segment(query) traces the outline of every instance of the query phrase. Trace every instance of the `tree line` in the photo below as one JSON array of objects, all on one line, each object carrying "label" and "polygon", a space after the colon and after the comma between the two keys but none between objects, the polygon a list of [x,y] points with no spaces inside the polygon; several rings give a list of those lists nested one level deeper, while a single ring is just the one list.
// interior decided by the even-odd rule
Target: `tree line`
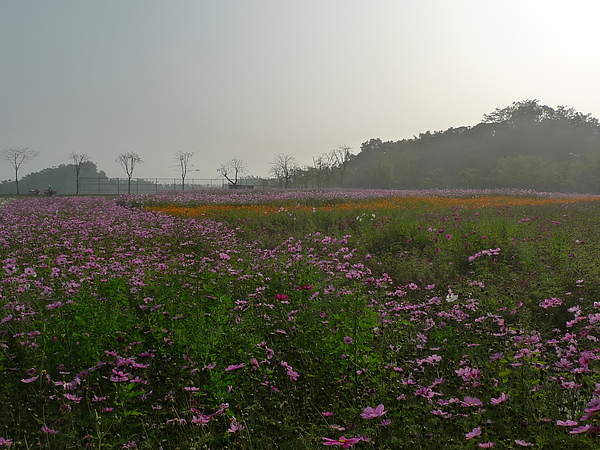
[{"label": "tree line", "polygon": [[[375,137],[363,143],[357,155],[352,153],[352,148],[342,145],[313,158],[312,165],[301,167],[293,155],[283,153],[275,155],[268,171],[280,188],[296,187],[305,188],[350,187],[399,189],[456,188],[517,188],[547,191],[600,193],[600,125],[598,119],[565,106],[554,108],[542,104],[537,100],[523,100],[485,114],[481,122],[473,126],[452,127],[447,130],[421,133],[413,138],[387,142]],[[240,182],[247,173],[247,164],[237,157],[219,167],[217,171],[231,187],[239,187]],[[81,171],[86,168],[86,176],[106,176],[103,171],[98,172],[87,155],[70,153],[75,183],[74,189],[78,194]],[[37,152],[26,149],[6,149],[0,154],[11,163],[15,171],[14,185],[19,193],[18,171],[23,163],[37,156]],[[135,168],[144,161],[134,152],[118,154],[117,160],[127,176],[129,193]],[[181,178],[181,189],[185,189],[185,182],[194,153],[178,151],[174,155]],[[4,192],[8,182],[1,182],[0,192]]]}]

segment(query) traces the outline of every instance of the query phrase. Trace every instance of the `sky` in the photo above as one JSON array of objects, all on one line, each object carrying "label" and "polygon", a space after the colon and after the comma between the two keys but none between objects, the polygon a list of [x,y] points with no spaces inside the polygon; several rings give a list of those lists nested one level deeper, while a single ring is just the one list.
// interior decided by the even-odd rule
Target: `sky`
[{"label": "sky", "polygon": [[[175,152],[193,152],[188,178],[218,179],[217,168],[235,158],[245,161],[249,175],[266,176],[277,154],[293,155],[301,166],[312,164],[314,158],[345,144],[356,154],[371,137],[394,141],[416,137],[422,132],[477,125],[487,113],[521,100],[536,99],[552,108],[563,104],[600,119],[600,61],[598,57],[600,2],[595,0],[263,0],[7,0],[0,3],[0,148],[31,148],[40,155],[22,165],[18,176],[71,162],[69,153],[87,154],[109,177],[125,177],[124,171],[115,160],[120,153],[136,152],[144,162],[135,168],[134,178],[174,178],[179,176]],[[0,160],[0,181],[14,178],[14,168],[5,160]]]}]

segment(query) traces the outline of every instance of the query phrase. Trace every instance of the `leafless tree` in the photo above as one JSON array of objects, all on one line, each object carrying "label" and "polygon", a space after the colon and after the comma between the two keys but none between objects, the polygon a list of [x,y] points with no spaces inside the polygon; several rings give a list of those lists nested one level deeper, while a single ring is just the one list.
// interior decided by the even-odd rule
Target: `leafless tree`
[{"label": "leafless tree", "polygon": [[269,171],[279,182],[283,184],[286,189],[288,188],[289,184],[293,179],[299,169],[299,166],[296,160],[292,155],[282,154],[277,154],[273,162],[271,162],[272,167]]},{"label": "leafless tree", "polygon": [[38,156],[39,153],[37,151],[27,148],[8,148],[10,149],[5,149],[0,152],[0,155],[10,162],[14,169],[15,173],[16,193],[19,194],[18,172],[22,164],[26,161],[31,160]]},{"label": "leafless tree", "polygon": [[351,148],[345,145],[342,145],[335,149],[330,152],[330,156],[334,166],[339,170],[340,176],[340,185],[343,186],[346,172],[347,165],[350,160],[351,154],[350,152]]},{"label": "leafless tree", "polygon": [[136,165],[143,163],[143,162],[137,153],[133,152],[128,152],[117,155],[116,162],[120,164],[125,172],[128,178],[128,194],[132,193],[131,192],[131,179]]},{"label": "leafless tree", "polygon": [[228,180],[231,185],[236,186],[239,180],[240,176],[247,172],[247,166],[245,162],[236,158],[234,158],[229,162],[220,166],[217,170],[222,176]]},{"label": "leafless tree", "polygon": [[[329,186],[334,163],[333,162],[331,153],[324,153],[317,158],[313,158],[313,162],[317,179],[317,186],[320,187],[324,186]],[[325,179],[323,184],[322,177],[326,178]]]},{"label": "leafless tree", "polygon": [[86,162],[90,161],[90,157],[86,154],[78,154],[74,152],[70,152],[69,156],[72,160],[74,164],[76,172],[76,195],[80,194],[79,193],[80,179],[80,173],[82,165]]},{"label": "leafless tree", "polygon": [[187,152],[179,151],[175,153],[175,158],[178,163],[178,168],[179,166],[181,176],[182,184],[182,191],[186,190],[185,189],[185,180],[187,173],[190,160],[194,154],[194,152]]}]

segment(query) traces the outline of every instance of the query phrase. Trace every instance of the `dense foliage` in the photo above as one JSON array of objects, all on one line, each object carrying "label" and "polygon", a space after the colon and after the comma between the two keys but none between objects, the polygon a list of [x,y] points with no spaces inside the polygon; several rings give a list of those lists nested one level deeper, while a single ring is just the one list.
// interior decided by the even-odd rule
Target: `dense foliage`
[{"label": "dense foliage", "polygon": [[376,138],[363,143],[358,154],[351,157],[346,164],[338,164],[334,167],[315,164],[298,175],[298,182],[308,187],[345,185],[351,187],[397,189],[455,188],[496,188],[507,187],[547,191],[600,193],[600,126],[596,118],[562,106],[554,108],[540,104],[538,100],[524,100],[485,115],[482,121],[474,126],[453,127],[446,130],[421,133],[413,138],[386,142]]},{"label": "dense foliage", "polygon": [[598,197],[460,192],[331,191],[276,193],[223,192],[124,197],[114,201],[97,198],[21,198],[0,205],[0,305],[0,448],[265,448],[320,448],[324,446],[367,448],[594,448],[598,446],[599,379],[600,294]]}]

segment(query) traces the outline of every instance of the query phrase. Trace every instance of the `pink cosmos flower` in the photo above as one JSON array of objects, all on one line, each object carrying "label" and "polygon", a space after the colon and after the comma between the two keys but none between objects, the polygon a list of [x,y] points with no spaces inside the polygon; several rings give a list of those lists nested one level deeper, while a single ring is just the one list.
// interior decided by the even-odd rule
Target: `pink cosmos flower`
[{"label": "pink cosmos flower", "polygon": [[497,398],[491,398],[490,402],[492,406],[493,405],[497,405],[502,403],[506,401],[510,398],[510,395],[508,394],[503,393]]},{"label": "pink cosmos flower", "polygon": [[45,425],[44,424],[41,428],[41,431],[48,434],[56,434],[59,432],[56,430],[52,429]]},{"label": "pink cosmos flower", "polygon": [[236,365],[231,365],[225,368],[224,371],[229,372],[227,371],[231,371],[244,367],[245,365],[245,363],[241,363]]},{"label": "pink cosmos flower", "polygon": [[64,394],[64,397],[76,403],[80,403],[82,399],[82,397],[76,397],[75,395],[66,393],[68,394]]},{"label": "pink cosmos flower", "polygon": [[480,399],[469,397],[465,397],[463,401],[461,401],[461,406],[466,407],[479,406],[483,406],[483,404]]},{"label": "pink cosmos flower", "polygon": [[590,427],[589,423],[588,425],[582,426],[573,429],[568,433],[573,434],[579,434],[587,432],[590,428]]},{"label": "pink cosmos flower", "polygon": [[557,420],[556,426],[561,426],[570,427],[578,425],[578,422],[571,420],[561,421],[563,420]]},{"label": "pink cosmos flower", "polygon": [[487,442],[485,443],[480,443],[479,442],[478,447],[483,448],[491,448],[495,446],[495,443],[493,442]]},{"label": "pink cosmos flower", "polygon": [[481,435],[482,433],[482,431],[480,427],[477,427],[472,430],[472,431],[465,434],[466,438],[466,440],[470,440]]},{"label": "pink cosmos flower", "polygon": [[232,416],[230,425],[227,431],[233,433],[240,431],[244,429],[244,425],[236,420],[234,416],[233,418]]},{"label": "pink cosmos flower", "polygon": [[362,440],[359,438],[347,438],[344,436],[342,436],[338,439],[331,439],[323,437],[322,439],[324,440],[323,445],[328,446],[340,446],[343,448],[351,448],[355,444]]},{"label": "pink cosmos flower", "polygon": [[36,376],[29,378],[25,379],[21,379],[21,382],[26,383],[30,383],[36,381],[39,377],[40,376]]},{"label": "pink cosmos flower", "polygon": [[211,415],[207,415],[201,414],[198,416],[193,416],[191,422],[197,425],[200,424],[204,425],[209,423],[212,417]]},{"label": "pink cosmos flower", "polygon": [[520,446],[527,447],[535,445],[533,443],[529,443],[524,440],[514,440],[515,444],[519,445]]},{"label": "pink cosmos flower", "polygon": [[379,404],[376,408],[368,407],[366,407],[361,415],[363,418],[367,419],[371,419],[378,418],[385,414],[387,411],[384,410],[384,406],[383,404]]},{"label": "pink cosmos flower", "polygon": [[9,447],[11,447],[13,443],[13,440],[11,439],[6,439],[2,437],[0,437],[0,447],[4,446]]}]

